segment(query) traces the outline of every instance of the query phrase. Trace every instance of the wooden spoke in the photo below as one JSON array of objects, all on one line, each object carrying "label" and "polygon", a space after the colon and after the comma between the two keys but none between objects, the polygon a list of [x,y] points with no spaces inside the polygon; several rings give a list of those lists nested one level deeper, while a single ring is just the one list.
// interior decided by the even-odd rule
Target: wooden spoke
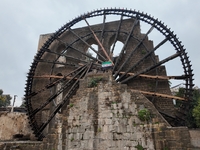
[{"label": "wooden spoke", "polygon": [[99,56],[101,56],[99,57],[103,59],[103,61],[106,61],[106,58],[99,53],[98,52],[97,50],[96,50],[88,43],[78,35],[71,29],[68,30],[70,31],[76,36],[84,43],[94,52]]},{"label": "wooden spoke", "polygon": [[131,76],[121,81],[121,83],[124,83],[133,78],[139,75],[147,72],[153,69],[154,69],[159,66],[167,62],[168,61],[173,59],[179,56],[180,56],[181,53],[179,52],[180,53],[177,52],[176,54],[172,55],[161,61],[152,66],[148,67],[148,68],[141,71],[133,76]]},{"label": "wooden spoke", "polygon": [[117,77],[119,73],[125,65],[125,63],[126,65],[128,61],[129,61],[133,54],[143,42],[146,38],[149,33],[153,30],[154,26],[153,24],[152,26],[148,31],[143,38],[131,52],[131,53],[122,64],[116,72],[114,76],[115,79]]},{"label": "wooden spoke", "polygon": [[[78,52],[90,59],[91,59],[96,62],[104,62],[102,60],[92,57],[94,56],[89,55],[86,53],[78,49],[73,47],[72,45],[67,43],[63,41],[59,38],[55,38],[60,41],[64,44],[66,44],[64,45],[68,48],[70,48],[76,51],[77,52]],[[80,58],[76,58],[81,61],[85,61],[86,60],[81,60]],[[64,51],[60,54],[63,55],[63,53],[67,50],[62,50]],[[65,54],[64,56],[66,56]]]},{"label": "wooden spoke", "polygon": [[148,57],[161,46],[166,42],[167,42],[168,38],[169,37],[166,38],[162,41],[155,47],[150,51],[145,54],[146,55],[142,57],[139,61],[134,64],[132,65],[134,66],[132,66],[121,76],[116,80],[119,81],[129,72],[130,72],[142,62]]},{"label": "wooden spoke", "polygon": [[114,41],[113,45],[111,49],[110,55],[114,55],[113,54],[115,47],[118,37],[118,36],[120,32],[121,24],[123,19],[123,15],[121,15],[120,21],[118,27],[118,29],[117,29]]},{"label": "wooden spoke", "polygon": [[[138,76],[140,77],[154,79],[168,80],[173,79],[183,80],[187,78],[185,75],[179,76],[164,76],[154,75],[156,76],[151,75],[139,74]],[[136,74],[132,73],[121,72],[119,73],[120,75],[123,74],[121,75],[126,74],[130,76],[134,76]]]},{"label": "wooden spoke", "polygon": [[40,111],[46,106],[54,99],[59,95],[67,88],[72,84],[75,82],[77,82],[77,80],[74,81],[75,78],[82,72],[86,69],[86,66],[84,66],[81,70],[77,72],[75,76],[74,76],[69,80],[67,82],[63,87],[54,94],[49,97],[46,101],[45,103],[44,101],[44,103],[39,106],[41,107],[39,107],[34,110],[33,111],[30,116],[31,118],[33,116]]},{"label": "wooden spoke", "polygon": [[103,17],[102,31],[101,34],[101,39],[100,40],[102,44],[104,39],[104,37],[103,39],[104,35],[105,26],[106,18],[106,14],[104,14]]},{"label": "wooden spoke", "polygon": [[[75,57],[64,54],[52,51],[50,49],[46,49],[44,48],[46,52],[54,54],[59,56],[63,56],[67,58],[68,59],[69,59],[82,62],[85,63],[86,63],[88,62],[79,58],[75,58]],[[84,56],[89,56],[87,54]],[[92,56],[91,59],[93,59]],[[84,54],[85,54],[85,53],[84,52]],[[58,56],[58,58],[59,58],[59,57]],[[94,60],[95,60],[95,59],[94,58]]]},{"label": "wooden spoke", "polygon": [[[53,118],[56,114],[62,107],[68,100],[69,102],[69,98],[72,97],[73,94],[75,93],[79,86],[79,80],[76,80],[73,84],[69,90],[69,91],[63,99],[63,101],[58,104],[55,109],[48,118],[46,122],[42,124],[36,134],[39,134],[39,139],[41,135],[42,136],[41,132],[42,134],[42,132],[49,123]],[[80,79],[84,76],[87,70],[86,68],[85,70],[81,75],[79,78]]]},{"label": "wooden spoke", "polygon": [[84,19],[90,30],[93,34],[95,38],[95,39],[97,42],[99,46],[100,46],[108,60],[111,62],[112,62],[113,66],[114,65],[112,61],[106,51],[98,38],[90,26],[87,20],[85,19]]},{"label": "wooden spoke", "polygon": [[[120,53],[118,58],[117,59],[115,64],[113,68],[113,73],[116,69],[116,68],[119,64],[119,63],[121,60],[123,54],[127,45],[132,33],[133,33],[134,28],[135,28],[139,21],[140,20],[135,19],[135,20],[131,29],[127,38],[126,39],[125,43]],[[116,79],[116,74],[115,77]]]}]

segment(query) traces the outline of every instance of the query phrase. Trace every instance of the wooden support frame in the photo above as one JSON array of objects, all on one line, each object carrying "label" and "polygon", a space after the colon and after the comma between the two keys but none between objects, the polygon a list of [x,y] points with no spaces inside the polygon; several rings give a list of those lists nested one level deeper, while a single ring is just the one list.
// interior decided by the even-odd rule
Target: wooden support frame
[{"label": "wooden support frame", "polygon": [[188,101],[184,98],[171,95],[163,94],[154,92],[150,92],[138,90],[130,90],[136,92],[137,91],[145,95],[146,95],[152,96],[165,98],[178,100],[184,101]]}]

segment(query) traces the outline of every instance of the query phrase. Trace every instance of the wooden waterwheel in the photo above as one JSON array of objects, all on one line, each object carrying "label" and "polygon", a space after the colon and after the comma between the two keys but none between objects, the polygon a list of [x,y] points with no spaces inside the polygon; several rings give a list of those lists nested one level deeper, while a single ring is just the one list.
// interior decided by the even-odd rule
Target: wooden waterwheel
[{"label": "wooden waterwheel", "polygon": [[[119,9],[102,9],[89,12],[78,17],[67,23],[54,33],[48,35],[49,37],[40,49],[36,55],[28,73],[25,90],[25,98],[28,118],[36,136],[40,141],[45,135],[44,131],[54,116],[68,104],[71,97],[75,94],[79,87],[79,81],[85,77],[88,73],[94,72],[105,72],[109,69],[117,83],[127,84],[130,89],[139,91],[147,97],[163,115],[176,120],[176,119],[184,121],[183,117],[177,117],[174,113],[170,113],[170,109],[164,107],[162,102],[168,103],[174,110],[172,100],[178,100],[183,101],[182,109],[187,112],[187,107],[192,99],[193,77],[191,66],[192,66],[186,51],[174,32],[160,21],[148,15],[135,10]],[[177,97],[172,95],[170,89],[170,82],[183,83],[185,91],[184,97]]]}]

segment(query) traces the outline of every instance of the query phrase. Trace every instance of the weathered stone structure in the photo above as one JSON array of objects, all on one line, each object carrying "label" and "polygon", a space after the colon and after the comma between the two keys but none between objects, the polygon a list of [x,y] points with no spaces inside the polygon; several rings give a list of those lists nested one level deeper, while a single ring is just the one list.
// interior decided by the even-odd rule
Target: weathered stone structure
[{"label": "weathered stone structure", "polygon": [[36,140],[34,135],[33,134],[29,124],[28,119],[25,113],[15,112],[9,112],[4,111],[0,112],[0,139],[1,141],[5,141],[20,140]]},{"label": "weathered stone structure", "polygon": [[42,145],[40,141],[36,141],[36,139],[30,127],[28,119],[26,114],[24,113],[19,112],[1,111],[0,114],[0,150],[42,150]]},{"label": "weathered stone structure", "polygon": [[[155,80],[150,79],[146,78],[138,78],[127,82],[128,88],[146,91],[155,92],[171,95],[168,80],[159,79]],[[63,75],[67,74],[76,69],[78,64],[80,62],[63,57],[62,60],[58,61],[71,64],[75,64],[75,67],[56,64],[52,71],[52,66],[47,63],[39,64],[35,72],[35,75],[38,76],[51,72],[53,74],[59,74]],[[174,117],[175,112],[174,107],[172,100],[163,98],[163,97],[159,98],[153,97],[146,97],[150,99],[157,109],[159,111],[170,116]],[[122,72],[124,72],[133,64],[134,64],[144,56],[144,54],[153,49],[153,42],[146,37],[142,44],[134,53],[134,58],[129,63],[126,68],[122,69]],[[145,35],[140,32],[140,24],[138,23],[134,29],[134,30],[127,46],[123,57],[122,62],[129,56],[133,49],[138,43],[138,39],[142,39]],[[71,31],[65,31],[67,32],[60,37],[61,41],[58,40],[51,45],[50,49],[53,49],[54,52],[59,53],[66,47],[62,41],[66,43],[71,43],[72,41],[76,41],[76,37]],[[133,24],[135,20],[133,19],[123,20],[120,30],[121,32],[118,36],[118,41],[125,43],[127,35],[123,32],[130,31]],[[88,36],[84,37],[90,33],[89,27],[83,27],[81,28],[73,29],[73,31],[81,37],[83,37],[85,41],[91,45],[93,44],[97,44],[93,36]],[[132,72],[136,73],[143,68],[147,68],[157,62],[158,62],[158,57],[152,52],[151,57],[146,57],[145,61],[141,62],[140,67],[135,68]],[[42,102],[46,102],[46,97],[51,94],[52,91],[46,91],[42,93],[35,96],[32,101],[35,101],[32,105],[33,108],[38,108]],[[103,46],[106,50],[110,50],[114,40],[115,33],[111,32],[105,33],[104,38]],[[47,79],[35,78],[33,84],[33,91],[36,91],[47,84],[48,84],[49,80]],[[49,115],[51,107],[49,104],[47,107],[36,115],[36,119],[38,120],[38,123],[42,123],[45,118]],[[73,44],[73,48],[74,47],[85,53],[88,51],[89,46],[80,40]],[[147,73],[149,75],[155,75],[166,76],[165,66],[161,66]],[[115,21],[111,22],[105,24],[105,30],[117,30],[119,21]],[[52,34],[47,34],[45,35],[40,36],[38,51],[45,42]],[[80,59],[83,59],[84,56],[71,48],[65,53],[70,53],[70,56],[75,56]],[[53,61],[56,56],[45,52],[43,59],[47,59],[49,61]],[[94,31],[98,31],[102,25],[101,24],[97,25],[93,25],[92,27]],[[100,38],[101,32],[95,34]],[[98,51],[102,53],[100,47]],[[68,92],[66,91],[62,94],[64,95]],[[39,97],[40,101],[36,102]]]},{"label": "weathered stone structure", "polygon": [[[181,150],[185,149],[190,150],[197,150],[199,145],[199,136],[200,132],[194,131],[189,131],[187,127],[171,127],[167,121],[162,117],[153,104],[143,95],[137,91],[133,91],[126,86],[128,85],[116,83],[110,73],[102,74],[91,74],[81,81],[80,87],[75,96],[71,100],[66,110],[62,110],[62,114],[58,113],[55,117],[54,121],[51,123],[48,135],[43,140],[43,142],[31,141],[12,141],[6,142],[3,135],[0,144],[0,149],[5,150],[15,149],[18,150],[75,150],[115,150],[128,149],[138,150],[142,149],[153,150]],[[139,111],[145,109],[150,112],[150,119],[142,121],[139,116]],[[92,79],[97,78],[101,79],[96,86],[92,87],[90,85]],[[22,118],[18,123],[27,123],[27,120]],[[14,126],[19,130],[21,127]],[[29,128],[26,132],[31,133]],[[18,119],[20,118],[15,114]]]},{"label": "weathered stone structure", "polygon": [[[95,76],[88,76],[85,80],[81,81],[81,86],[75,96],[70,100],[70,104],[68,105],[68,109],[64,110],[62,115],[58,114],[56,118],[59,118],[52,127],[48,135],[44,141],[45,145],[44,149],[72,149],[103,150],[108,149],[112,150],[131,149],[139,149],[138,147],[150,150],[156,149],[157,150],[161,150],[165,149],[176,150],[188,149],[192,148],[189,131],[186,127],[171,127],[163,117],[159,113],[153,104],[144,96],[138,92],[132,91],[125,85],[118,84],[112,79],[112,75],[108,74],[99,74]],[[144,109],[150,110],[151,116],[150,120],[146,121],[141,121],[138,116],[138,112]],[[102,78],[97,87],[90,88],[89,85],[92,78],[98,78]]]},{"label": "weathered stone structure", "polygon": [[[123,149],[132,150],[141,150],[145,149],[150,150],[180,150],[184,149],[191,150],[198,145],[195,138],[192,143],[189,136],[193,134],[185,127],[171,127],[175,125],[174,121],[177,116],[172,100],[176,96],[172,96],[169,86],[169,78],[185,79],[186,83],[186,95],[187,99],[191,97],[192,81],[192,74],[190,62],[188,60],[187,54],[174,34],[160,22],[142,13],[118,9],[106,9],[89,13],[75,19],[62,27],[53,34],[41,35],[39,41],[38,52],[34,59],[28,74],[25,92],[25,100],[29,122],[38,140],[44,140],[41,142],[19,143],[8,142],[4,144],[0,143],[0,148],[5,149],[23,149],[38,150],[42,149],[55,150],[119,150]],[[162,64],[180,56],[183,65],[185,76],[167,76],[166,67]],[[173,54],[160,61],[155,51],[168,40],[177,51]],[[155,27],[160,33],[164,35],[164,39],[154,47],[153,43],[147,36]],[[103,23],[89,26],[88,20],[96,16],[103,16]],[[150,27],[146,34],[141,33],[140,25],[140,21],[150,24]],[[122,16],[118,21],[106,21],[106,17],[113,14]],[[119,50],[114,45],[118,42],[123,43],[123,48]],[[111,64],[109,69],[102,67],[104,62]],[[87,26],[80,28],[79,21],[83,21]],[[91,48],[95,52],[96,56],[92,56],[90,52]],[[97,45],[96,50],[90,45]],[[179,100],[187,100],[184,98],[179,98]]]}]

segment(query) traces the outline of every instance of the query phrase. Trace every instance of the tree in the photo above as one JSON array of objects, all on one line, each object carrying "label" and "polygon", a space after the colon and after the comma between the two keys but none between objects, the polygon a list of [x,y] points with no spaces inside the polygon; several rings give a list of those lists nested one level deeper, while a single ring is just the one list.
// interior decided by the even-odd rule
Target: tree
[{"label": "tree", "polygon": [[[189,110],[187,112],[187,117],[186,119],[187,123],[186,123],[188,127],[193,128],[200,127],[200,89],[196,87],[196,88],[193,89],[193,96],[192,101],[188,104]],[[179,88],[178,93],[177,91],[176,96],[183,97],[184,97],[185,89],[183,88]],[[184,102],[180,101],[177,101],[177,102],[176,106],[179,107]]]},{"label": "tree", "polygon": [[191,113],[190,117],[193,118],[194,126],[191,127],[200,127],[200,89],[198,88],[194,88],[193,91],[193,100],[191,105],[192,107],[191,106],[191,110],[190,114]]},{"label": "tree", "polygon": [[197,128],[198,127],[200,127],[200,97],[198,97],[198,99],[197,103],[194,107],[192,114],[195,120]]},{"label": "tree", "polygon": [[5,95],[4,96],[3,91],[4,90],[0,89],[0,107],[6,107],[10,105],[12,97],[9,95]]}]

